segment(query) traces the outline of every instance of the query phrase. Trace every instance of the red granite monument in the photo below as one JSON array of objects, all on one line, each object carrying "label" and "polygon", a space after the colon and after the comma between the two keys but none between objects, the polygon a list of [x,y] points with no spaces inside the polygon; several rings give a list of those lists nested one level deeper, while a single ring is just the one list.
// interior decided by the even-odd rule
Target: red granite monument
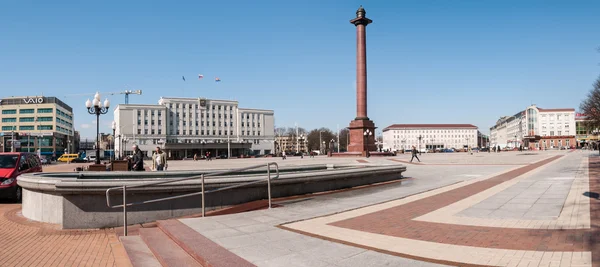
[{"label": "red granite monument", "polygon": [[349,126],[350,136],[350,143],[348,147],[348,153],[364,156],[368,156],[369,151],[376,151],[375,140],[375,123],[369,119],[367,113],[367,75],[366,52],[366,26],[373,21],[365,17],[366,11],[361,5],[356,12],[356,18],[349,21],[356,26],[357,38],[356,86],[357,106],[357,114],[355,119],[351,121]]}]

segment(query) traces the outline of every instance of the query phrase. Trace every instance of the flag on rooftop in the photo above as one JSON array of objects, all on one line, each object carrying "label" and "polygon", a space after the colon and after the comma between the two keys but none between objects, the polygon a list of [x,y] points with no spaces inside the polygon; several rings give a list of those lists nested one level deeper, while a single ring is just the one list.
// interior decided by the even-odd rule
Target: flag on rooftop
[{"label": "flag on rooftop", "polygon": [[215,77],[215,82],[219,82],[222,80],[218,77]]},{"label": "flag on rooftop", "polygon": [[199,74],[198,77],[199,80],[203,78],[204,76],[201,74]]},{"label": "flag on rooftop", "polygon": [[183,81],[186,81],[184,76],[182,76]]}]

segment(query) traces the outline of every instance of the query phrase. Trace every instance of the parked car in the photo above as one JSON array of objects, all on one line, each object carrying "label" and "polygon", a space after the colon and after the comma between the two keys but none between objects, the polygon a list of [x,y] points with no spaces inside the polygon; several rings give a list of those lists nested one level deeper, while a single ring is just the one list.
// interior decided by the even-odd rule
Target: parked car
[{"label": "parked car", "polygon": [[42,172],[42,165],[41,161],[37,155],[32,153],[18,153],[0,153],[0,197],[5,198],[10,198],[16,201],[21,201],[22,195],[22,189],[17,184],[18,175],[35,172]]},{"label": "parked car", "polygon": [[46,165],[51,163],[51,161],[46,157],[42,157],[40,160],[42,165]]}]

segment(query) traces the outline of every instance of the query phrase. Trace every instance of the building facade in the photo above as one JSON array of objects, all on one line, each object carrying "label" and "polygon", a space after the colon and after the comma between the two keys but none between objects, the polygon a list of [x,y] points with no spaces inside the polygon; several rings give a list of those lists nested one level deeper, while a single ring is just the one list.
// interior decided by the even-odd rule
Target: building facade
[{"label": "building facade", "polygon": [[478,142],[478,128],[471,124],[394,124],[383,129],[383,149],[393,151],[412,149],[413,146],[421,151],[426,150],[449,148],[460,149],[477,147]]},{"label": "building facade", "polygon": [[490,141],[492,146],[498,146],[511,149],[521,146],[527,147],[531,149],[555,149],[565,147],[573,147],[577,146],[575,137],[576,133],[575,114],[575,109],[568,108],[560,109],[545,109],[539,108],[535,105],[532,105],[512,116],[506,116],[499,119],[494,126],[490,128]]},{"label": "building facade", "polygon": [[277,136],[275,141],[275,153],[280,153],[285,151],[287,155],[291,155],[295,153],[308,153],[308,144],[307,139],[305,135],[301,135],[300,137],[292,136]]},{"label": "building facade", "polygon": [[576,139],[578,147],[585,147],[589,146],[593,143],[598,142],[599,138],[599,130],[594,128],[590,128],[587,124],[587,118],[585,114],[580,113],[576,113],[575,117],[576,131]]},{"label": "building facade", "polygon": [[42,155],[52,155],[57,157],[65,153],[74,151],[73,146],[75,142],[74,137],[73,116],[73,112],[72,108],[59,99],[55,97],[33,96],[35,97],[15,97],[0,99],[0,124],[1,128],[0,137],[0,151],[8,152],[12,151],[21,152],[38,152]]},{"label": "building facade", "polygon": [[115,147],[116,155],[130,155],[132,152],[130,148],[133,144],[137,144],[146,156],[151,156],[156,147],[160,147],[165,150],[169,158],[176,159],[191,158],[195,155],[200,156],[210,152],[212,156],[237,157],[272,153],[275,141],[274,134],[274,110],[240,108],[237,101],[207,99],[203,98],[161,98],[156,105],[147,105],[133,104],[119,105],[114,109],[116,126],[115,133],[116,138]]}]

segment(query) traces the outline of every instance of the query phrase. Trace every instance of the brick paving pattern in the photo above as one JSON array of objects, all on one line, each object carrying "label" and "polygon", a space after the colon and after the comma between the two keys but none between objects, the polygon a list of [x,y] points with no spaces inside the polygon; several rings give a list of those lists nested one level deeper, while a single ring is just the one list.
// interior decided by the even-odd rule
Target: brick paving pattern
[{"label": "brick paving pattern", "polygon": [[6,267],[17,266],[116,266],[111,246],[119,242],[110,230],[59,230],[54,225],[32,222],[20,216],[21,204],[7,204],[1,203],[0,208],[0,266]]},{"label": "brick paving pattern", "polygon": [[[516,250],[551,251],[568,251],[573,252],[570,257],[576,257],[584,251],[591,251],[593,266],[600,266],[600,222],[600,203],[597,198],[590,198],[590,208],[591,228],[585,229],[552,230],[542,229],[518,229],[456,225],[416,221],[412,219],[444,207],[465,198],[509,180],[557,159],[557,156],[543,161],[516,169],[486,180],[481,181],[436,195],[395,207],[365,215],[332,223],[331,225],[360,231],[397,237],[455,245]],[[600,157],[590,157],[589,162],[589,191],[599,193],[600,189]]]}]

